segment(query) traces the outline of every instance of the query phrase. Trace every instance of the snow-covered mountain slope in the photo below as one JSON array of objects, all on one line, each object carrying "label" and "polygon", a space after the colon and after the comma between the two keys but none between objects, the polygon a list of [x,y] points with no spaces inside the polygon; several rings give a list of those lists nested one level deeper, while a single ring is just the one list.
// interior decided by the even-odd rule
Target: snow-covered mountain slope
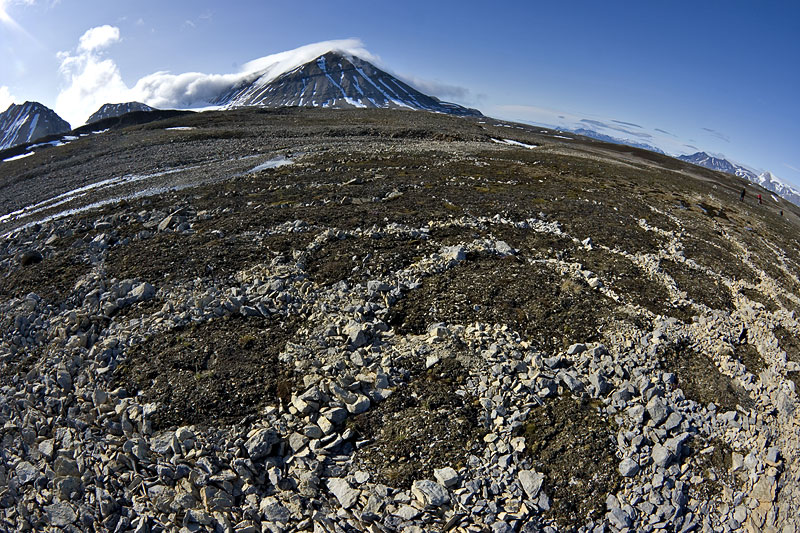
[{"label": "snow-covered mountain slope", "polygon": [[272,107],[295,106],[339,108],[400,108],[424,110],[463,116],[482,116],[479,111],[443,101],[424,94],[393,76],[379,69],[370,63],[354,56],[347,56],[337,52],[329,52],[276,78],[266,74],[243,82],[220,96],[214,103],[230,108],[250,106]]},{"label": "snow-covered mountain slope", "polygon": [[5,111],[0,114],[0,150],[34,141],[45,136],[70,132],[72,127],[52,110],[37,102],[28,102],[21,104],[13,104]]},{"label": "snow-covered mountain slope", "polygon": [[720,171],[742,177],[751,181],[758,183],[757,176],[755,173],[744,167],[730,162],[730,161],[712,156],[704,152],[697,152],[690,155],[682,155],[677,158],[707,168]]},{"label": "snow-covered mountain slope", "polygon": [[139,102],[128,102],[124,103],[111,104],[109,103],[103,105],[99,110],[94,113],[87,119],[86,124],[90,124],[107,118],[116,117],[132,112],[139,111],[153,111],[154,108]]},{"label": "snow-covered mountain slope", "polygon": [[680,156],[678,158],[685,161],[714,170],[716,170],[739,176],[759,185],[781,197],[797,205],[800,205],[800,191],[784,183],[769,172],[765,172],[760,175],[743,166],[735,164],[725,159],[714,157],[704,152],[698,152],[693,154]]}]

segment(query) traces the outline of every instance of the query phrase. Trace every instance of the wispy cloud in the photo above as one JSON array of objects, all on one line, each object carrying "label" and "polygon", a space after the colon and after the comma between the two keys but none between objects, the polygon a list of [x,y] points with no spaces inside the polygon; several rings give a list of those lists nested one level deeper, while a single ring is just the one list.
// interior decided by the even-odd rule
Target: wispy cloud
[{"label": "wispy cloud", "polygon": [[730,138],[726,135],[713,129],[704,127],[702,129],[707,132],[711,134],[713,136],[727,143],[730,143]]},{"label": "wispy cloud", "polygon": [[[582,119],[581,122],[603,129],[607,129],[644,139],[652,139],[653,136],[644,132],[631,131],[630,129],[621,127],[614,124],[610,124],[601,121],[590,119]],[[616,120],[611,120],[611,122],[622,124],[629,124]],[[634,124],[638,128],[642,127]]]},{"label": "wispy cloud", "polygon": [[612,122],[623,125],[639,128],[641,128],[643,127],[639,125],[634,123],[621,121],[617,120],[613,120],[610,122]]},{"label": "wispy cloud", "polygon": [[787,163],[784,163],[784,166],[792,170],[792,171],[800,173],[800,168],[798,168],[794,166]]},{"label": "wispy cloud", "polygon": [[659,128],[655,128],[654,131],[662,133],[677,138],[677,136],[665,130]]}]

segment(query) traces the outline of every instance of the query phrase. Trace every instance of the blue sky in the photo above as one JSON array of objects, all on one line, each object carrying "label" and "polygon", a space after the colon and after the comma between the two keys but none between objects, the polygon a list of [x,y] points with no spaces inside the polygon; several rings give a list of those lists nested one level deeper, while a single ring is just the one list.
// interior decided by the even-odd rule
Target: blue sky
[{"label": "blue sky", "polygon": [[[762,170],[767,170],[797,186],[800,181],[800,2],[536,2],[374,1],[364,5],[341,2],[206,1],[0,0],[0,107],[12,101],[37,100],[55,109],[77,126],[99,98],[146,84],[138,81],[157,72],[228,74],[240,73],[248,61],[312,43],[337,39],[358,39],[385,69],[418,83],[419,87],[444,99],[477,107],[490,116],[568,126],[586,119],[615,127],[604,132],[657,145],[672,153],[704,150]],[[87,34],[90,29],[106,26],[105,30]]]}]

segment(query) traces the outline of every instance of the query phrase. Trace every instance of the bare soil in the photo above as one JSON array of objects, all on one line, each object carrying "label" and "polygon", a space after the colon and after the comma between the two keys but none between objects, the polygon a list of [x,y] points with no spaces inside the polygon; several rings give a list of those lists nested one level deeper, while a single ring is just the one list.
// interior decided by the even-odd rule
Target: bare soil
[{"label": "bare soil", "polygon": [[298,327],[298,321],[277,316],[267,319],[249,318],[219,319],[183,329],[178,329],[151,339],[133,348],[125,363],[115,371],[114,384],[143,395],[146,401],[157,402],[162,406],[153,418],[155,427],[164,428],[190,424],[214,425],[235,423],[266,405],[275,405],[280,401],[287,402],[294,387],[291,369],[279,363],[277,357]]},{"label": "bare soil", "polygon": [[601,518],[606,510],[605,495],[615,493],[622,481],[618,470],[619,460],[615,455],[615,430],[608,422],[599,416],[595,407],[585,401],[566,395],[546,402],[544,406],[533,409],[522,433],[526,440],[526,453],[531,459],[536,470],[545,474],[544,491],[552,500],[549,516],[557,521],[561,527],[569,529],[590,520]]},{"label": "bare soil", "polygon": [[407,490],[417,479],[433,479],[433,470],[447,466],[457,469],[464,464],[469,453],[479,453],[483,445],[481,439],[486,432],[478,422],[480,407],[475,399],[468,395],[455,394],[468,375],[457,359],[448,358],[420,375],[409,384],[399,389],[389,398],[373,409],[352,419],[348,422],[360,438],[370,439],[370,444],[356,452],[355,460],[376,473],[378,481]]},{"label": "bare soil", "polygon": [[682,390],[686,398],[694,401],[703,406],[713,403],[722,411],[736,410],[736,406],[740,405],[746,409],[753,406],[754,402],[745,389],[737,385],[728,377],[722,374],[710,358],[706,355],[697,351],[686,342],[679,342],[660,347],[658,354],[664,368],[676,374],[677,378],[676,387]]},{"label": "bare soil", "polygon": [[559,349],[576,342],[599,340],[604,319],[612,311],[612,302],[583,281],[563,277],[545,265],[531,265],[513,257],[469,257],[464,263],[443,273],[425,279],[421,287],[414,289],[392,307],[389,322],[401,333],[422,334],[433,323],[442,322],[467,324],[477,321],[488,323],[506,323],[527,337],[543,350]]}]

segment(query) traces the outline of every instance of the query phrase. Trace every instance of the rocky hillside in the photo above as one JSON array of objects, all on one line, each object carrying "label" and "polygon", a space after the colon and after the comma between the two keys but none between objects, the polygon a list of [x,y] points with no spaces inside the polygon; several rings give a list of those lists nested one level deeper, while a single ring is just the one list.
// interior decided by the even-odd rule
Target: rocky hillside
[{"label": "rocky hillside", "polygon": [[0,114],[0,150],[31,142],[44,137],[66,133],[71,130],[70,124],[63,120],[52,110],[37,102],[26,102],[22,104],[11,104],[8,109]]},{"label": "rocky hillside", "polygon": [[254,109],[189,115],[93,135],[0,165],[0,438],[0,529],[300,531],[675,531],[794,530],[800,508],[797,391],[800,380],[800,250],[797,207],[739,201],[742,180],[649,152],[492,120],[393,110]]}]

